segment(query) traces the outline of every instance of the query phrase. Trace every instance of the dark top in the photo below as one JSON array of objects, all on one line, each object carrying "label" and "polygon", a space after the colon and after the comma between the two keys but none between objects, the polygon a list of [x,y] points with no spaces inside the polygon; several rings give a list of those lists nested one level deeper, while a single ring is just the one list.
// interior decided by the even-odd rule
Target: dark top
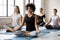
[{"label": "dark top", "polygon": [[28,14],[26,14],[24,22],[26,23],[26,31],[34,31],[35,29],[35,14],[34,14],[30,17],[28,17]]},{"label": "dark top", "polygon": [[44,23],[43,18],[45,18],[45,15],[41,16],[38,16],[38,23],[36,24],[41,25],[43,26]]}]

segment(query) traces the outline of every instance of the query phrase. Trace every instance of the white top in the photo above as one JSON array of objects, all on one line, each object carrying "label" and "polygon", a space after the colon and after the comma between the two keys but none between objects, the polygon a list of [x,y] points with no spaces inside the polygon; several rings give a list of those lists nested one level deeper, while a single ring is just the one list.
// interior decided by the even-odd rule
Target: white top
[{"label": "white top", "polygon": [[21,14],[15,15],[14,14],[10,17],[12,17],[12,27],[18,26],[18,21],[20,17],[21,19]]},{"label": "white top", "polygon": [[51,23],[49,24],[56,26],[58,25],[58,20],[59,16],[52,16],[51,19]]}]

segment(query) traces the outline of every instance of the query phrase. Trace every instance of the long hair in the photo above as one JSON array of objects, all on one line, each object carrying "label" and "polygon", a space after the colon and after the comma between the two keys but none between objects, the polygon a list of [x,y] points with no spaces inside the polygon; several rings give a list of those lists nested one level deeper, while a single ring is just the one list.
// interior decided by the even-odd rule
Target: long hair
[{"label": "long hair", "polygon": [[19,6],[14,6],[17,7],[18,10],[18,14],[20,14],[20,11]]}]

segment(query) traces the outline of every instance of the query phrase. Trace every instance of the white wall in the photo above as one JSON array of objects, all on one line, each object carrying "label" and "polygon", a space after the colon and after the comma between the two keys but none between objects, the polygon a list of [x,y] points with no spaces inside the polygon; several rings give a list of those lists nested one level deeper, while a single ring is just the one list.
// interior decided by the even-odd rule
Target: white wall
[{"label": "white wall", "polygon": [[46,15],[47,20],[51,17],[53,13],[53,9],[56,8],[58,11],[57,15],[58,14],[60,17],[60,0],[44,0],[44,12]]},{"label": "white wall", "polygon": [[[39,9],[39,11],[38,10],[39,14],[38,15],[40,14],[40,8],[43,8],[44,9],[44,0],[41,0],[40,7],[38,8]],[[46,14],[44,13],[44,14]],[[44,11],[43,11],[44,12]]]},{"label": "white wall", "polygon": [[45,1],[43,0],[41,0],[41,6],[44,10],[45,5]]}]

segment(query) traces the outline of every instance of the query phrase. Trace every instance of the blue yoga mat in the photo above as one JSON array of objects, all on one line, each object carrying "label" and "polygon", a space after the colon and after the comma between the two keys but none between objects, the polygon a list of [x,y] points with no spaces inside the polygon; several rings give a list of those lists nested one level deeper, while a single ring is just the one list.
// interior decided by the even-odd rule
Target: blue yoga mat
[{"label": "blue yoga mat", "polygon": [[[32,36],[28,37],[19,37],[17,36],[11,39],[8,39],[8,38],[5,40],[30,40],[35,38],[37,37],[30,37]],[[59,30],[52,29],[48,30],[50,29],[44,29],[46,30],[42,30],[40,33],[40,36],[43,36],[51,32],[55,32]],[[7,33],[2,33],[6,35],[11,35],[15,33],[9,32],[5,32]]]}]

